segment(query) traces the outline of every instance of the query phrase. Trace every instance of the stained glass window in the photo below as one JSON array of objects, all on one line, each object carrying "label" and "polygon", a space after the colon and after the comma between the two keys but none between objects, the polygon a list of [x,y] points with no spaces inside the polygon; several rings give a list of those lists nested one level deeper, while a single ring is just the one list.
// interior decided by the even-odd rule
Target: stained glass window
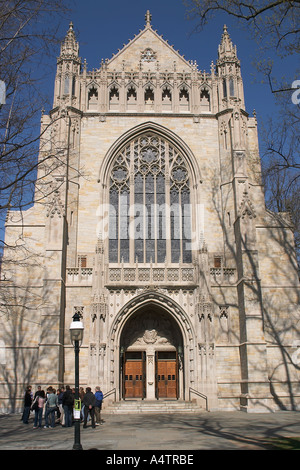
[{"label": "stained glass window", "polygon": [[127,262],[150,263],[176,263],[181,262],[188,263],[192,262],[190,245],[191,237],[190,181],[185,159],[179,151],[168,141],[152,133],[145,133],[127,144],[117,155],[113,163],[110,175],[109,200],[110,205],[109,226],[109,261],[113,263]]}]

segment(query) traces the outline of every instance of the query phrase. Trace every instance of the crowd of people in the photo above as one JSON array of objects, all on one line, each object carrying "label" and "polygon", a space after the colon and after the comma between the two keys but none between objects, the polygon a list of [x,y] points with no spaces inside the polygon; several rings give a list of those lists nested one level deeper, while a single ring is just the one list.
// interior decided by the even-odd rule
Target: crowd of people
[{"label": "crowd of people", "polygon": [[[29,424],[30,413],[34,411],[34,429],[41,428],[53,428],[58,424],[65,427],[71,427],[74,421],[73,412],[75,404],[75,389],[71,389],[69,385],[56,390],[50,385],[45,392],[39,385],[33,396],[32,387],[28,386],[25,392],[24,399],[24,407],[22,417],[23,424]],[[79,390],[80,408],[80,419],[83,423],[83,427],[87,428],[87,422],[90,421],[93,428],[104,423],[101,417],[101,413],[103,398],[103,394],[99,386],[96,386],[94,394],[89,386],[84,390],[82,386]]]}]

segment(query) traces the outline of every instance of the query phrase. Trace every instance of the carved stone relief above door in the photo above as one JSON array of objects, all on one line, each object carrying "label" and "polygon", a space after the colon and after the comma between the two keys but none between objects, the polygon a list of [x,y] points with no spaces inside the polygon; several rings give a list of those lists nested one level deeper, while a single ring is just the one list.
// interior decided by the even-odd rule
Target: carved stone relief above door
[{"label": "carved stone relief above door", "polygon": [[147,349],[147,345],[161,349],[173,347],[175,350],[181,343],[181,336],[175,323],[163,310],[154,310],[150,308],[136,314],[130,319],[126,325],[122,334],[121,345],[126,349]]}]

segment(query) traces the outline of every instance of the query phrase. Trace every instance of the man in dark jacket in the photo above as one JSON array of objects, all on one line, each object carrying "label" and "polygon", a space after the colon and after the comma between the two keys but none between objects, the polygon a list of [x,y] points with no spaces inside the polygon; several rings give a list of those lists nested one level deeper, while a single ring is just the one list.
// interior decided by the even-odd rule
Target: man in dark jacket
[{"label": "man in dark jacket", "polygon": [[64,411],[65,419],[65,426],[67,427],[71,427],[72,425],[72,413],[74,401],[74,397],[70,387],[68,384],[64,393],[62,397],[62,403]]},{"label": "man in dark jacket", "polygon": [[24,424],[28,424],[29,414],[30,416],[30,410],[32,403],[32,399],[31,386],[28,386],[25,393],[24,398],[24,407],[22,419]]},{"label": "man in dark jacket", "polygon": [[92,422],[92,427],[95,428],[95,405],[96,399],[95,401],[95,396],[92,392],[90,387],[86,387],[86,392],[83,399],[84,411],[84,423],[83,428],[87,428],[87,422],[88,414],[89,412]]}]

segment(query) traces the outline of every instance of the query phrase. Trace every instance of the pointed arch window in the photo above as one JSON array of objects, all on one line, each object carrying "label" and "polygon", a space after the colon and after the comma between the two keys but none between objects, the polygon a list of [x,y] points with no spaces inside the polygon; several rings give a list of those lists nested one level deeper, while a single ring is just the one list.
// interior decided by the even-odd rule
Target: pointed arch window
[{"label": "pointed arch window", "polygon": [[130,85],[128,89],[127,90],[127,109],[130,110],[136,110],[137,100],[137,93],[136,89],[134,85]]},{"label": "pointed arch window", "polygon": [[109,108],[113,110],[116,109],[118,109],[119,105],[119,91],[118,87],[114,85],[114,86],[111,87],[109,94]]},{"label": "pointed arch window", "polygon": [[98,91],[96,87],[94,86],[93,86],[89,89],[88,94],[88,109],[91,110],[97,109],[98,103]]},{"label": "pointed arch window", "polygon": [[182,86],[180,89],[179,94],[179,99],[180,109],[184,111],[190,110],[189,109],[189,94],[188,89],[186,86]]},{"label": "pointed arch window", "polygon": [[229,93],[231,97],[234,97],[235,95],[235,91],[234,82],[233,78],[230,78],[229,81]]},{"label": "pointed arch window", "polygon": [[162,99],[163,103],[164,103],[168,104],[172,102],[172,95],[170,89],[171,88],[165,87],[164,88],[162,92]]},{"label": "pointed arch window", "polygon": [[210,111],[210,95],[209,91],[207,87],[205,87],[201,89],[200,96],[200,105],[201,111],[206,112]]},{"label": "pointed arch window", "polygon": [[72,96],[75,96],[76,94],[76,79],[74,75],[72,78]]},{"label": "pointed arch window", "polygon": [[127,92],[127,102],[130,104],[135,104],[137,99],[136,87],[135,89],[135,87],[131,85],[128,89]]},{"label": "pointed arch window", "polygon": [[167,86],[165,86],[162,91],[162,109],[165,110],[170,110],[172,107],[172,94],[170,88]]},{"label": "pointed arch window", "polygon": [[154,92],[153,88],[149,85],[145,90],[144,98],[146,106],[147,105],[151,105],[151,107],[154,103]]},{"label": "pointed arch window", "polygon": [[227,86],[226,79],[223,79],[223,97],[226,98],[227,98]]},{"label": "pointed arch window", "polygon": [[109,261],[113,263],[125,262],[152,263],[176,263],[180,262],[187,263],[192,262],[191,249],[191,218],[190,195],[190,179],[188,170],[184,157],[173,144],[159,136],[149,132],[138,137],[124,147],[116,156],[110,173],[109,192]]},{"label": "pointed arch window", "polygon": [[66,74],[64,81],[64,93],[65,95],[69,94],[70,84],[70,77],[67,75]]}]

